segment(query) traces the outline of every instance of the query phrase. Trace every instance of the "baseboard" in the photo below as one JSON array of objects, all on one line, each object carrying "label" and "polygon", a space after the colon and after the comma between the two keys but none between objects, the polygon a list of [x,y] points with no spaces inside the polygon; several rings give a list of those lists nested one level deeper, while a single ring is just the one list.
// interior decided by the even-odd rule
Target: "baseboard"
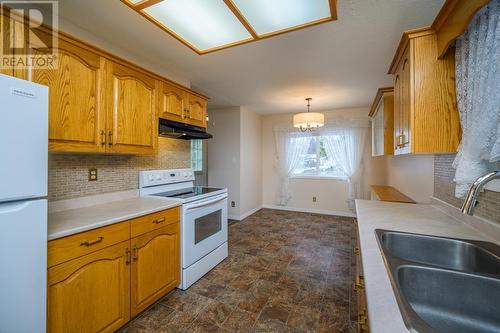
[{"label": "baseboard", "polygon": [[255,208],[240,215],[230,215],[229,214],[228,219],[240,221],[255,213],[264,207],[260,206],[259,206]]},{"label": "baseboard", "polygon": [[259,206],[245,213],[240,215],[240,221],[255,213],[264,207],[260,206]]},{"label": "baseboard", "polygon": [[283,206],[273,205],[263,205],[262,208],[281,210],[298,212],[313,213],[327,215],[341,216],[348,217],[356,217],[355,213],[344,211],[322,210],[318,209],[300,208]]}]

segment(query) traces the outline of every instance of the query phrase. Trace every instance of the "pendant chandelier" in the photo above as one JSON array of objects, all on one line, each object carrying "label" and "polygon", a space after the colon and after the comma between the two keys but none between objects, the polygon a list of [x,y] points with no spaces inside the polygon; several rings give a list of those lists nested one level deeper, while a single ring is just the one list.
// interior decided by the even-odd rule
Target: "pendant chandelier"
[{"label": "pendant chandelier", "polygon": [[310,102],[313,98],[306,98],[307,104],[307,112],[299,113],[293,116],[293,126],[300,129],[303,132],[309,131],[313,131],[323,126],[324,126],[324,114],[314,112],[310,112]]}]

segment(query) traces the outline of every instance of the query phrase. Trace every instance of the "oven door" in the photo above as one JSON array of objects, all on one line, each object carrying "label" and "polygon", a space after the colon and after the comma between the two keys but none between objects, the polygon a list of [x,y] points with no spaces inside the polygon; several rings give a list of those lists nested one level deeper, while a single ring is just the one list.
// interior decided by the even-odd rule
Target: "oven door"
[{"label": "oven door", "polygon": [[188,267],[227,241],[228,237],[227,226],[227,193],[200,200],[183,205],[182,241],[182,265],[184,269]]}]

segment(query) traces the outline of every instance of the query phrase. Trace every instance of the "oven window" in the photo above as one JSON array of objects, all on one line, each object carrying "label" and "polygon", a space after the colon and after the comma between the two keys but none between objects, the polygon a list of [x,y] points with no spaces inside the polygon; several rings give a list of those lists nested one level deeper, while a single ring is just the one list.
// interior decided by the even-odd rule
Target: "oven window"
[{"label": "oven window", "polygon": [[196,244],[213,235],[220,231],[222,227],[222,210],[219,210],[204,216],[195,219],[195,244]]}]

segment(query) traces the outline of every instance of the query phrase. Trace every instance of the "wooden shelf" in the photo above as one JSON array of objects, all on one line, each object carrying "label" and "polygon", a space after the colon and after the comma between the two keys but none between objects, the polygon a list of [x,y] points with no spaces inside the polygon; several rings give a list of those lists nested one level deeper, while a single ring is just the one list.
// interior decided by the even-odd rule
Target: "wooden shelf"
[{"label": "wooden shelf", "polygon": [[389,186],[377,185],[370,185],[373,192],[377,197],[381,201],[392,202],[407,203],[411,203],[415,204],[416,202],[393,187]]}]

